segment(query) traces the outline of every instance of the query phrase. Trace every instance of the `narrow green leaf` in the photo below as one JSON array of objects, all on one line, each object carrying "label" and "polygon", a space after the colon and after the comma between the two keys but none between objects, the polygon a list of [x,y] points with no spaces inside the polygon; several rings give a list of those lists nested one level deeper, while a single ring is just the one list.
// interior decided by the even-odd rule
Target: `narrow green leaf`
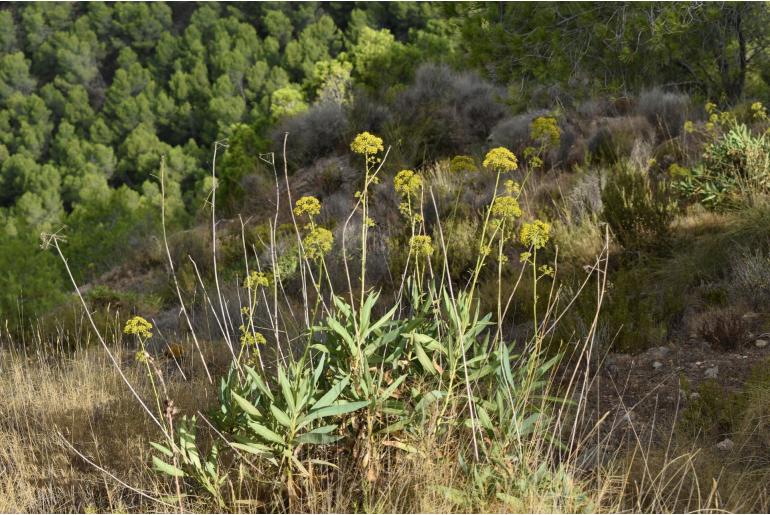
[{"label": "narrow green leaf", "polygon": [[264,440],[281,445],[286,445],[285,441],[277,434],[261,424],[254,421],[249,421],[248,423],[249,427],[253,430],[255,434],[263,438]]},{"label": "narrow green leaf", "polygon": [[154,448],[168,457],[172,458],[173,457],[173,453],[171,450],[164,446],[160,444],[154,442],[150,442],[150,445]]},{"label": "narrow green leaf", "polygon": [[349,376],[346,377],[334,384],[329,391],[320,398],[309,410],[312,411],[331,405],[338,398],[341,393],[347,386],[349,382]]},{"label": "narrow green leaf", "polygon": [[414,341],[414,347],[416,356],[425,371],[433,375],[437,375],[437,371],[433,363],[427,355],[422,347],[422,345],[416,341]]},{"label": "narrow green leaf", "polygon": [[231,395],[235,400],[242,410],[252,417],[261,417],[260,411],[252,404],[246,399],[242,397],[235,392],[231,390]]},{"label": "narrow green leaf", "polygon": [[369,401],[356,401],[358,402],[341,403],[321,408],[311,412],[300,421],[297,427],[302,427],[310,422],[314,420],[332,416],[337,416],[355,411],[369,405]]},{"label": "narrow green leaf", "polygon": [[185,477],[185,473],[180,469],[172,465],[167,463],[155,456],[152,457],[154,468],[157,470],[173,477]]},{"label": "narrow green leaf", "polygon": [[270,407],[271,412],[277,421],[282,425],[288,429],[290,429],[292,424],[291,420],[288,415],[274,404],[271,404]]}]

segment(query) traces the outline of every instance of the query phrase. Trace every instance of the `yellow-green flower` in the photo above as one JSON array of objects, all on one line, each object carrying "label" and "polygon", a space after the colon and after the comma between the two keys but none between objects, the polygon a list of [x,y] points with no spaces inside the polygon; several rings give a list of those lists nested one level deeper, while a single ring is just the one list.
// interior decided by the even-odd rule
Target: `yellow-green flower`
[{"label": "yellow-green flower", "polygon": [[295,202],[294,214],[297,216],[301,216],[306,213],[311,218],[318,215],[321,209],[321,204],[319,200],[312,196],[304,196]]},{"label": "yellow-green flower", "polygon": [[316,260],[321,258],[331,251],[333,244],[333,234],[329,230],[322,227],[315,227],[304,237],[303,242],[306,256],[311,260]]},{"label": "yellow-green flower", "polygon": [[538,142],[545,146],[550,146],[550,147],[558,145],[560,141],[561,131],[555,118],[551,117],[537,117],[532,121],[530,135],[533,140]]},{"label": "yellow-green flower", "polygon": [[498,147],[491,150],[487,153],[483,162],[483,166],[496,170],[506,172],[513,171],[518,168],[518,162],[516,156],[511,151],[504,147]]},{"label": "yellow-green flower", "polygon": [[262,272],[251,271],[249,275],[244,282],[244,287],[248,289],[256,289],[260,287],[265,287],[269,286],[269,280],[266,274]]},{"label": "yellow-green flower", "polygon": [[689,134],[695,132],[695,125],[693,121],[687,120],[684,124],[684,131]]},{"label": "yellow-green flower", "polygon": [[413,197],[418,195],[422,187],[423,183],[422,177],[418,174],[411,170],[402,170],[394,177],[394,186],[397,193],[406,198],[409,197]]},{"label": "yellow-green flower", "polygon": [[529,159],[528,163],[529,167],[533,169],[538,169],[543,167],[543,160],[538,156],[533,156]]},{"label": "yellow-green flower", "polygon": [[415,253],[416,256],[428,258],[433,255],[434,249],[432,239],[430,236],[424,235],[414,235],[410,240],[410,250]]},{"label": "yellow-green flower", "polygon": [[471,156],[459,155],[451,158],[449,169],[451,173],[455,174],[463,172],[478,172],[478,169],[474,160]]},{"label": "yellow-green flower", "polygon": [[518,196],[521,191],[521,185],[515,181],[509,179],[504,182],[504,187],[507,193],[512,196]]},{"label": "yellow-green flower", "polygon": [[490,214],[495,219],[511,223],[521,216],[522,212],[518,202],[515,198],[508,196],[500,196],[495,199],[492,205]]},{"label": "yellow-green flower", "polygon": [[357,154],[368,155],[372,155],[384,150],[383,141],[382,139],[368,132],[362,132],[356,136],[351,145],[351,150]]},{"label": "yellow-green flower", "polygon": [[676,163],[673,163],[669,166],[668,171],[669,175],[673,178],[677,178],[686,177],[690,175],[690,170]]},{"label": "yellow-green flower", "polygon": [[716,104],[713,103],[709,101],[704,106],[707,113],[711,114],[715,112],[717,108]]},{"label": "yellow-green flower", "polygon": [[142,317],[140,316],[135,316],[127,321],[123,330],[125,334],[135,335],[143,339],[148,339],[152,337],[151,329],[153,328],[152,324]]},{"label": "yellow-green flower", "polygon": [[250,331],[243,325],[241,325],[240,328],[242,334],[240,340],[242,346],[247,347],[251,346],[252,347],[259,345],[264,345],[266,342],[266,338],[260,332]]},{"label": "yellow-green flower", "polygon": [[759,120],[763,120],[767,119],[767,114],[765,108],[761,102],[754,102],[751,106],[752,115],[754,119]]},{"label": "yellow-green flower", "polygon": [[523,244],[534,249],[544,248],[550,237],[551,225],[545,221],[536,220],[531,223],[525,223],[522,227],[520,233],[520,239]]}]

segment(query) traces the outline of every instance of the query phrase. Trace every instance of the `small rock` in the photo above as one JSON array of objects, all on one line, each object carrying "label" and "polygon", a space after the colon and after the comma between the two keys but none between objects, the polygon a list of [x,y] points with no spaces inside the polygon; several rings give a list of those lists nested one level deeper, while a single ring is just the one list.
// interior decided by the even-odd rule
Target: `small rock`
[{"label": "small rock", "polygon": [[768,341],[763,339],[756,339],[754,343],[757,348],[763,348],[767,346],[768,345]]},{"label": "small rock", "polygon": [[716,444],[716,448],[721,451],[728,451],[732,450],[734,446],[734,442],[728,438],[725,438],[725,439]]},{"label": "small rock", "polygon": [[654,361],[652,364],[652,368],[656,370],[657,370],[664,366],[662,365],[664,364],[659,361]]},{"label": "small rock", "polygon": [[714,366],[714,367],[709,368],[705,371],[704,376],[707,378],[712,379],[716,379],[718,376],[719,370],[718,366]]},{"label": "small rock", "polygon": [[759,316],[757,313],[749,311],[742,316],[742,318],[748,320],[755,319]]},{"label": "small rock", "polygon": [[692,392],[690,395],[690,400],[695,401],[699,399],[700,399],[700,394],[697,392]]}]

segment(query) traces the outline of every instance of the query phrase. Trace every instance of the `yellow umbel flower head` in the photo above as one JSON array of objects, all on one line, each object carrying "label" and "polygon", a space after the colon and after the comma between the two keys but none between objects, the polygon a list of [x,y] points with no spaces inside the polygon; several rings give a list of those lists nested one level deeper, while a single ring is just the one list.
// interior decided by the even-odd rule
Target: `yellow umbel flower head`
[{"label": "yellow umbel flower head", "polygon": [[262,272],[251,271],[249,275],[244,282],[244,287],[248,289],[256,289],[260,287],[265,287],[269,286],[269,280],[266,274]]},{"label": "yellow umbel flower head", "polygon": [[423,183],[422,177],[418,174],[411,170],[402,170],[394,177],[394,186],[397,193],[406,198],[418,195],[422,187]]},{"label": "yellow umbel flower head", "polygon": [[451,159],[449,168],[451,173],[455,174],[463,172],[478,172],[478,169],[474,160],[472,157],[464,155],[458,155]]},{"label": "yellow umbel flower head", "polygon": [[504,182],[504,187],[507,193],[512,196],[517,196],[521,193],[521,188],[520,184],[515,181],[509,179]]},{"label": "yellow umbel flower head", "polygon": [[357,135],[351,144],[351,150],[357,154],[368,155],[373,155],[380,151],[384,151],[383,141],[382,139],[366,131]]},{"label": "yellow umbel flower head", "polygon": [[518,167],[518,162],[516,156],[511,151],[504,147],[498,147],[491,150],[487,153],[483,162],[483,166],[499,171],[506,172],[515,171]]},{"label": "yellow umbel flower head", "polygon": [[333,244],[333,234],[329,230],[322,227],[315,227],[307,234],[303,240],[304,247],[306,256],[311,260],[316,260],[321,258],[331,251]]},{"label": "yellow umbel flower head", "polygon": [[127,321],[123,330],[125,334],[135,335],[143,339],[148,339],[152,337],[151,329],[153,328],[152,324],[142,317],[140,316],[135,316]]},{"label": "yellow umbel flower head", "polygon": [[495,219],[509,223],[511,223],[521,216],[522,211],[517,200],[509,196],[502,196],[496,198],[493,203],[491,209],[491,216]]},{"label": "yellow umbel flower head", "polygon": [[550,117],[537,117],[532,121],[530,135],[533,140],[538,142],[545,146],[553,147],[559,144],[561,135],[561,131],[558,125],[556,118]]},{"label": "yellow umbel flower head", "polygon": [[550,237],[551,226],[549,223],[539,220],[535,220],[534,222],[524,224],[521,229],[520,234],[520,239],[523,244],[534,249],[544,248]]},{"label": "yellow umbel flower head", "polygon": [[245,325],[241,325],[240,328],[242,334],[240,340],[242,346],[247,347],[254,347],[258,345],[263,345],[266,343],[266,339],[262,333],[254,331],[249,331]]},{"label": "yellow umbel flower head", "polygon": [[410,250],[415,253],[416,256],[428,258],[433,255],[434,249],[432,239],[430,236],[424,235],[414,235],[410,240]]},{"label": "yellow umbel flower head", "polygon": [[295,202],[295,207],[293,211],[296,216],[301,216],[306,213],[311,218],[318,215],[321,209],[321,204],[319,200],[312,196],[304,196]]}]

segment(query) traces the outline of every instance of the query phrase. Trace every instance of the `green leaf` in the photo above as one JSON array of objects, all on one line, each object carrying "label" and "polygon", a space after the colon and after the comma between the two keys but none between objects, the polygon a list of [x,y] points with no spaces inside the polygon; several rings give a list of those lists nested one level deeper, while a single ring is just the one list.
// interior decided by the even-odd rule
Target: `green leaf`
[{"label": "green leaf", "polygon": [[312,411],[331,405],[339,396],[341,393],[347,386],[349,382],[349,376],[346,377],[334,384],[329,391],[320,398],[309,410]]},{"label": "green leaf", "polygon": [[168,457],[173,457],[173,453],[171,450],[164,446],[160,444],[154,442],[150,442],[150,445],[154,448]]},{"label": "green leaf", "polygon": [[352,337],[344,327],[335,319],[330,317],[327,321],[327,325],[340,337],[346,342],[351,352],[351,354],[356,355],[356,346]]},{"label": "green leaf", "polygon": [[296,441],[300,443],[318,445],[326,444],[330,444],[338,441],[344,437],[337,435],[322,434],[310,432],[309,433],[305,433],[296,438]]},{"label": "green leaf", "polygon": [[425,371],[433,375],[437,375],[437,371],[433,363],[427,355],[421,345],[416,341],[414,341],[414,347],[416,356]]},{"label": "green leaf", "polygon": [[380,397],[380,400],[385,400],[391,397],[391,396],[399,386],[403,383],[407,376],[407,374],[404,374],[396,379],[392,384],[388,386],[386,390],[384,391]]},{"label": "green leaf", "polygon": [[296,405],[294,396],[294,392],[282,366],[278,368],[278,381],[281,388],[282,394],[286,402],[289,412],[296,412]]},{"label": "green leaf", "polygon": [[248,366],[245,366],[246,371],[253,383],[257,386],[259,390],[271,400],[274,400],[274,397],[270,389],[256,370]]},{"label": "green leaf", "polygon": [[254,421],[249,421],[248,424],[251,429],[259,436],[263,438],[264,440],[284,446],[286,445],[286,442],[277,434],[261,424]]},{"label": "green leaf", "polygon": [[282,425],[288,429],[290,429],[292,425],[292,421],[291,420],[286,413],[281,410],[275,404],[271,404],[270,407],[271,412],[277,421]]},{"label": "green leaf", "polygon": [[155,456],[152,457],[154,468],[157,470],[173,477],[185,477],[185,473],[180,469],[172,465],[167,463]]},{"label": "green leaf", "polygon": [[244,412],[253,417],[259,418],[262,416],[259,410],[252,404],[246,399],[242,397],[235,392],[231,391],[231,395]]},{"label": "green leaf", "polygon": [[355,411],[369,405],[369,401],[358,401],[356,402],[342,403],[329,406],[312,411],[299,422],[298,427],[302,427],[314,420],[332,416],[337,416]]}]

